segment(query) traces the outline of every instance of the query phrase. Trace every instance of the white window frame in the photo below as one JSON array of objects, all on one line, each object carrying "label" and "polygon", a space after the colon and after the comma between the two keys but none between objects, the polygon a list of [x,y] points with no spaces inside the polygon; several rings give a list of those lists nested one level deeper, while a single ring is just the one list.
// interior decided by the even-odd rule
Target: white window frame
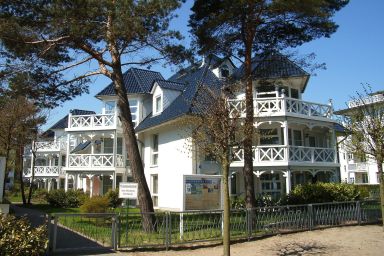
[{"label": "white window frame", "polygon": [[[154,134],[152,135],[151,146],[151,166],[153,167],[158,166],[158,162],[159,156],[158,158],[159,152],[159,136],[158,134]],[[155,141],[157,141],[157,145],[155,145]],[[157,148],[157,149],[154,148],[158,147]]]},{"label": "white window frame", "polygon": [[[154,102],[153,113],[156,114],[160,114],[162,111],[163,104],[162,103],[162,95],[160,94],[154,97]],[[159,103],[160,103],[158,107],[157,102],[159,99]]]},{"label": "white window frame", "polygon": [[[158,174],[151,174],[151,194],[153,203],[156,208],[158,207],[158,195],[159,183],[159,179]],[[155,189],[155,184],[154,179],[156,176],[156,192]]]},{"label": "white window frame", "polygon": [[[105,100],[104,107],[104,114],[114,114],[116,111],[116,101],[110,100],[106,101]],[[110,103],[113,103],[113,109],[108,109],[107,106],[111,106],[112,104]]]}]

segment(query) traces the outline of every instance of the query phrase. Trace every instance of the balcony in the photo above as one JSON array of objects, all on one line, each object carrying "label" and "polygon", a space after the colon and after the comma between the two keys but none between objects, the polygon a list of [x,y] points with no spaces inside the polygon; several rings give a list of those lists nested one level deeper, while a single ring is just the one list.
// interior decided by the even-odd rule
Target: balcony
[{"label": "balcony", "polygon": [[34,146],[37,152],[45,152],[60,151],[65,149],[66,145],[66,143],[62,141],[38,141],[34,143]]},{"label": "balcony", "polygon": [[352,164],[348,164],[348,170],[351,171],[358,171],[356,172],[360,171],[365,172],[368,170],[368,164],[364,163],[354,163]]},{"label": "balcony", "polygon": [[[34,172],[35,177],[59,177],[60,175],[64,175],[64,171],[63,171],[61,166],[35,166],[34,168],[35,172],[35,174]],[[31,177],[32,175],[32,169],[30,168],[28,168],[24,170],[24,177]]]},{"label": "balcony", "polygon": [[93,169],[97,168],[98,169],[102,168],[107,169],[119,168],[125,167],[124,163],[124,159],[123,155],[121,155],[117,154],[115,158],[113,154],[72,154],[70,155],[69,156],[69,163],[68,168],[77,169]]},{"label": "balcony", "polygon": [[[312,147],[292,146],[288,146],[281,145],[277,146],[263,146],[253,147],[253,160],[255,166],[267,166],[274,165],[276,166],[280,165],[297,164],[301,165],[312,164],[322,165],[337,164],[336,153],[334,148],[320,148]],[[234,157],[233,161],[232,166],[238,166],[243,165],[244,161],[244,149],[234,148],[232,152]]]},{"label": "balcony", "polygon": [[361,106],[363,105],[376,103],[380,102],[384,102],[384,95],[382,94],[375,94],[377,95],[372,95],[364,98],[353,100],[348,103],[348,107],[351,108]]},{"label": "balcony", "polygon": [[71,115],[70,113],[68,120],[68,126],[67,131],[92,130],[101,130],[116,129],[118,123],[117,119],[117,115],[115,113],[111,114],[103,114],[81,115]]},{"label": "balcony", "polygon": [[[292,98],[284,97],[273,97],[269,98],[254,98],[253,102],[254,106],[254,115],[263,117],[264,116],[282,116],[286,115],[289,116],[304,117],[314,119],[331,119],[333,115],[333,109],[331,105],[321,104],[310,102]],[[246,114],[245,103],[245,99],[230,99],[228,101],[230,112],[231,117],[240,117],[244,118]]]}]

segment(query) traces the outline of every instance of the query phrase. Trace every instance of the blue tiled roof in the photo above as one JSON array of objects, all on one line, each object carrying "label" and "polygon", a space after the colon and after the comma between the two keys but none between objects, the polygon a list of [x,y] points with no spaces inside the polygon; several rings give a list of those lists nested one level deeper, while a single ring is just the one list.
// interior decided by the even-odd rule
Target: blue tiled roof
[{"label": "blue tiled roof", "polygon": [[[272,53],[265,55],[259,55],[253,58],[252,59],[252,73],[254,77],[259,78],[273,78],[296,77],[309,76],[309,74],[296,64],[290,60],[285,56],[279,53]],[[244,64],[237,69],[234,75],[235,78],[242,78],[244,74]]]},{"label": "blue tiled roof", "polygon": [[[68,124],[68,115],[67,115],[61,119],[57,122],[51,127],[47,130],[47,131],[55,129],[63,129],[67,128]],[[78,109],[74,109],[69,112],[73,115],[86,115],[95,114],[95,112],[94,111],[82,110]]]},{"label": "blue tiled roof", "polygon": [[[131,68],[123,74],[124,83],[127,93],[136,94],[149,93],[155,80],[164,80],[163,76],[158,72],[147,70],[140,69],[136,68]],[[100,96],[111,95],[116,95],[113,86],[113,82],[105,88],[96,95],[96,97]]]},{"label": "blue tiled roof", "polygon": [[196,113],[198,110],[194,108],[192,104],[193,100],[199,100],[195,97],[199,97],[198,88],[200,86],[204,86],[217,87],[221,85],[220,80],[209,69],[207,65],[202,66],[204,67],[192,67],[188,68],[188,72],[182,74],[178,73],[170,78],[172,81],[185,84],[185,88],[182,94],[177,97],[161,114],[153,116],[151,114],[140,123],[136,128],[136,132],[139,132],[149,128],[172,120],[183,115],[190,113]]},{"label": "blue tiled roof", "polygon": [[185,84],[172,81],[162,80],[157,80],[156,82],[161,88],[173,90],[183,91]]},{"label": "blue tiled roof", "polygon": [[345,127],[338,123],[335,123],[334,125],[334,129],[336,132],[345,133],[346,131]]}]

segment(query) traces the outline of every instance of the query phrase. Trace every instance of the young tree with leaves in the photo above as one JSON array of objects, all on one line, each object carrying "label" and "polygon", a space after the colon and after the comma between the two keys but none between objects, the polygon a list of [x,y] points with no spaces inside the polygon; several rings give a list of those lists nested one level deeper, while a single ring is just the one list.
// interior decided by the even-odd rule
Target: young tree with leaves
[{"label": "young tree with leaves", "polygon": [[201,54],[215,53],[219,55],[235,58],[243,63],[242,73],[240,79],[244,82],[245,92],[246,116],[244,126],[247,137],[243,144],[244,150],[244,178],[246,193],[246,206],[250,208],[256,206],[254,194],[252,147],[252,132],[254,119],[253,90],[252,80],[258,79],[252,73],[252,58],[270,51],[275,51],[297,46],[321,37],[328,37],[337,30],[337,26],[332,19],[334,14],[349,2],[345,0],[310,0],[306,1],[296,0],[240,0],[236,1],[222,0],[196,0],[192,8],[193,13],[190,18],[191,30],[195,38],[195,43]]},{"label": "young tree with leaves", "polygon": [[[68,76],[56,85],[64,85],[76,83],[84,84],[88,78],[98,75],[103,75],[112,80],[117,98],[117,104],[123,128],[125,141],[134,181],[138,183],[139,192],[138,197],[140,207],[142,212],[154,212],[153,205],[148,186],[146,180],[132,121],[126,89],[123,78],[123,68],[138,65],[149,65],[161,61],[178,63],[186,57],[184,49],[178,42],[181,37],[180,33],[168,29],[170,21],[174,16],[173,11],[180,6],[181,1],[177,0],[142,1],[106,0],[47,1],[43,0],[33,1],[15,1],[7,0],[0,3],[0,38],[2,46],[18,58],[25,58],[29,56],[40,60],[53,71],[46,75],[71,74],[73,77]],[[153,215],[144,215],[143,223],[146,230],[150,230],[154,223]]]},{"label": "young tree with leaves", "polygon": [[[370,88],[365,88],[363,93],[359,93],[350,101],[354,104],[347,109],[339,112],[344,115],[343,122],[346,131],[347,139],[343,142],[348,152],[350,152],[365,159],[373,158],[376,162],[380,186],[381,209],[384,224],[384,175],[383,171],[384,157],[384,92],[379,92],[373,93]],[[375,101],[375,95],[379,100]]]},{"label": "young tree with leaves", "polygon": [[[15,152],[15,173],[19,174],[23,204],[27,203],[24,192],[24,186],[22,174],[23,172],[23,148],[34,140],[34,135],[39,126],[45,123],[45,117],[41,115],[41,110],[37,107],[29,100],[24,97],[20,96],[16,98],[2,97],[0,105],[0,115],[2,118],[0,125],[0,147],[4,150],[7,160],[6,164],[7,168],[11,152]],[[30,203],[30,194],[29,196],[28,203]],[[32,187],[30,191],[31,194]]]}]

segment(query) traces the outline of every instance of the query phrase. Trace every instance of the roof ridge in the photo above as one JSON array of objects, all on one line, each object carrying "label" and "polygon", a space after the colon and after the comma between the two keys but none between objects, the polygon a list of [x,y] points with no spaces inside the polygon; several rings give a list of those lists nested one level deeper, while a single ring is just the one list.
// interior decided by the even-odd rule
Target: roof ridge
[{"label": "roof ridge", "polygon": [[137,70],[146,71],[147,72],[158,73],[162,76],[160,72],[159,71],[155,71],[147,69],[137,68],[138,67],[133,67],[128,70],[130,70],[134,69]]},{"label": "roof ridge", "polygon": [[136,68],[130,68],[129,71],[130,69],[133,75],[136,80],[136,81],[138,84],[142,91],[144,91],[144,88],[142,86],[143,81],[139,78],[138,74],[136,74],[135,70],[140,70]]}]

